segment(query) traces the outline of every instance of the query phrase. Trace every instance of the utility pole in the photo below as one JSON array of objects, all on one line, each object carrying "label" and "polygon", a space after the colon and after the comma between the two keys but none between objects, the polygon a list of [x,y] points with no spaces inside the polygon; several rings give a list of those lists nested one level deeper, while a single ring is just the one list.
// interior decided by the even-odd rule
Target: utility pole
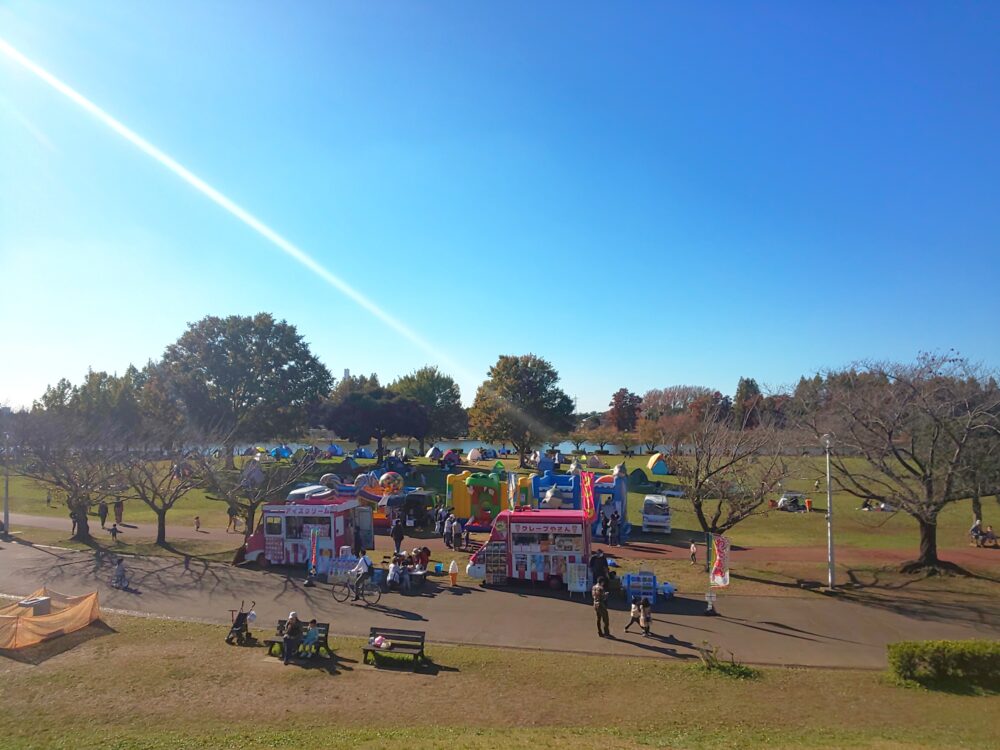
[{"label": "utility pole", "polygon": [[833,531],[833,511],[830,455],[833,442],[833,434],[823,434],[822,441],[826,455],[826,479],[827,501],[827,512],[826,516],[827,524],[828,562],[828,589],[832,591],[835,587],[835,561]]},{"label": "utility pole", "polygon": [[3,438],[4,450],[3,454],[4,472],[3,514],[3,528],[4,538],[10,540],[9,501],[9,433],[4,433]]}]

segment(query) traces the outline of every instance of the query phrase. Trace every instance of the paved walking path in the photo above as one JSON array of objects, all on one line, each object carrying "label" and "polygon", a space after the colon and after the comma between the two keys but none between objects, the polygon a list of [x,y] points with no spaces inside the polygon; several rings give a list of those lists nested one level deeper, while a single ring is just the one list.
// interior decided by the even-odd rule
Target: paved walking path
[{"label": "paved walking path", "polygon": [[187,569],[181,559],[147,558],[128,561],[134,591],[116,591],[107,586],[112,571],[108,562],[96,568],[94,554],[39,548],[22,543],[0,542],[0,593],[24,595],[43,585],[71,595],[97,589],[105,606],[165,616],[206,619],[223,624],[230,622],[228,610],[239,607],[241,600],[257,600],[258,634],[266,634],[289,610],[330,622],[335,635],[365,636],[373,624],[426,630],[430,641],[639,656],[695,659],[697,645],[706,640],[750,663],[842,667],[883,668],[886,643],[909,638],[1000,638],[1000,602],[927,603],[899,598],[865,605],[819,596],[802,598],[719,596],[720,617],[704,617],[704,601],[679,597],[655,609],[652,639],[620,632],[628,618],[624,608],[612,612],[613,641],[597,637],[591,604],[541,587],[489,590],[478,587],[448,587],[438,578],[420,595],[385,594],[377,607],[334,603],[326,584],[306,589],[300,580],[278,572],[260,572],[223,565],[192,562]]}]

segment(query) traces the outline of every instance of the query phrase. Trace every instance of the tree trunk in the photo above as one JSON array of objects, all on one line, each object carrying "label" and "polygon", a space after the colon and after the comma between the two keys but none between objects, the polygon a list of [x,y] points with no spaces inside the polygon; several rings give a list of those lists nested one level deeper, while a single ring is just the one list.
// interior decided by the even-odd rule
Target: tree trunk
[{"label": "tree trunk", "polygon": [[165,546],[166,542],[166,511],[156,510],[157,520],[157,525],[156,544],[160,546]]},{"label": "tree trunk", "polygon": [[982,524],[982,505],[978,487],[972,497],[972,507],[974,515],[974,519],[980,521]]},{"label": "tree trunk", "polygon": [[228,440],[224,442],[223,450],[225,451],[225,468],[231,470],[235,469],[234,454],[235,446],[235,442],[231,440]]},{"label": "tree trunk", "polygon": [[254,533],[254,524],[256,512],[256,504],[250,504],[247,510],[246,521],[244,532],[245,541]]},{"label": "tree trunk", "polygon": [[928,572],[934,572],[943,567],[937,556],[937,541],[936,534],[937,530],[936,523],[930,523],[921,518],[917,518],[920,531],[920,551],[917,559],[903,564],[900,570],[905,573]]},{"label": "tree trunk", "polygon": [[422,458],[426,454],[425,447],[425,438],[419,438],[419,453]]},{"label": "tree trunk", "polygon": [[91,541],[91,535],[89,529],[89,524],[86,509],[78,511],[74,511],[77,522],[76,532],[72,537],[73,540],[85,542]]}]

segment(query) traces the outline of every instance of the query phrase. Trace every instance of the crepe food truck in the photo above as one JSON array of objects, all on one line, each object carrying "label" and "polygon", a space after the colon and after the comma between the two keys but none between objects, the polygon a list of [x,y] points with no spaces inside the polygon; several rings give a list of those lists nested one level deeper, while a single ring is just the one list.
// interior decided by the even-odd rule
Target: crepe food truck
[{"label": "crepe food truck", "polygon": [[489,539],[470,559],[467,574],[489,585],[503,585],[511,579],[547,582],[553,586],[567,585],[571,591],[582,591],[586,588],[588,564],[591,548],[591,531],[584,510],[542,510],[527,508],[519,508],[514,510],[502,510],[494,520]]},{"label": "crepe food truck", "polygon": [[374,546],[371,506],[359,502],[350,485],[332,488],[321,485],[309,485],[292,491],[284,502],[263,505],[259,524],[246,543],[245,560],[266,567],[270,565],[302,565],[308,568],[315,558],[316,572],[321,576],[330,573],[333,561],[339,557],[339,551],[344,547],[353,548],[355,527],[360,529],[363,543],[368,550]]}]

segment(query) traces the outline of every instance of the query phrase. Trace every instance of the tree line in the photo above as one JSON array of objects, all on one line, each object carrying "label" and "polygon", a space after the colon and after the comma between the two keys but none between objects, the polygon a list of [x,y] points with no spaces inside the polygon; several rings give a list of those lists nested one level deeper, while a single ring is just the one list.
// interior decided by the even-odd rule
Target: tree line
[{"label": "tree line", "polygon": [[[3,433],[14,438],[3,459],[17,459],[22,473],[60,489],[70,505],[84,509],[127,486],[162,519],[173,503],[196,483],[246,516],[267,498],[276,497],[295,476],[245,478],[233,463],[234,447],[240,443],[302,435],[309,427],[324,427],[361,446],[375,440],[380,461],[388,438],[403,436],[425,442],[467,435],[487,442],[511,444],[523,467],[530,450],[567,439],[579,448],[585,443],[667,449],[672,469],[703,530],[722,534],[747,517],[767,511],[767,503],[788,476],[788,456],[818,452],[820,435],[834,435],[833,466],[837,489],[859,498],[881,502],[916,519],[922,540],[915,568],[938,568],[935,521],[946,504],[971,496],[976,514],[981,514],[981,499],[1000,492],[1000,392],[995,377],[953,353],[920,355],[913,363],[865,362],[803,378],[789,391],[765,394],[753,378],[741,378],[732,398],[708,387],[682,385],[651,390],[640,396],[624,387],[613,393],[606,411],[580,414],[559,384],[559,374],[549,361],[532,354],[499,356],[466,410],[456,381],[431,365],[382,385],[377,375],[348,377],[337,382],[292,325],[264,313],[255,316],[208,317],[193,324],[157,360],[119,375],[91,371],[77,386],[64,379],[49,387],[29,411],[0,410]],[[141,464],[141,456],[159,458],[155,470]],[[219,445],[218,466],[204,448]]]}]

